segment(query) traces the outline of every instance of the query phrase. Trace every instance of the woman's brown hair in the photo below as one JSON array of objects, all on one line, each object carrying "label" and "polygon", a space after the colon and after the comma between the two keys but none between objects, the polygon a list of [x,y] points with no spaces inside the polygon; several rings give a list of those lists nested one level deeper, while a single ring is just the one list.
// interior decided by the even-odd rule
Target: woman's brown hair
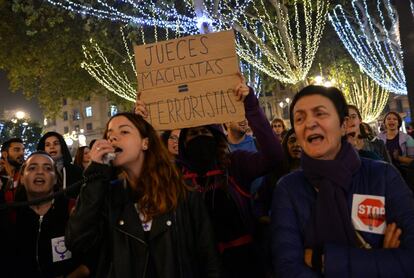
[{"label": "woman's brown hair", "polygon": [[89,148],[88,146],[83,146],[79,147],[75,155],[74,162],[73,164],[78,166],[84,169],[83,162],[83,158],[85,151],[86,148],[90,149]]},{"label": "woman's brown hair", "polygon": [[148,138],[148,148],[145,152],[143,167],[136,188],[138,199],[138,203],[140,210],[144,215],[144,221],[150,220],[156,216],[163,214],[176,208],[178,204],[179,199],[185,197],[186,187],[179,173],[174,164],[170,161],[170,157],[168,151],[162,142],[157,133],[152,126],[139,115],[131,113],[120,113],[115,115],[108,121],[104,135],[104,138],[107,139],[108,126],[112,119],[122,116],[128,119],[138,130],[142,138]]}]

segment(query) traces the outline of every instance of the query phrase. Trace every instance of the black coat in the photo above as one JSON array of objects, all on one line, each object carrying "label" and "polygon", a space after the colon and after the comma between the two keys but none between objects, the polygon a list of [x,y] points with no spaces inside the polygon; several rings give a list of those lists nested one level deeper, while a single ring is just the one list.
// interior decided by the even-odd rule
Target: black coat
[{"label": "black coat", "polygon": [[68,223],[66,234],[67,247],[74,253],[97,253],[96,267],[93,271],[96,277],[141,277],[146,278],[148,274],[149,260],[151,269],[156,271],[156,277],[220,277],[220,269],[212,232],[207,212],[199,195],[189,192],[185,201],[180,201],[178,208],[174,211],[160,216],[153,219],[151,230],[147,239],[142,228],[142,224],[134,206],[129,187],[125,187],[122,182],[110,183],[110,168],[102,164],[92,163],[85,172],[85,176],[102,172],[102,175],[94,178],[83,187],[75,210]]},{"label": "black coat", "polygon": [[[69,274],[80,264],[79,260],[66,252],[65,245],[53,246],[51,241],[61,241],[65,233],[66,224],[69,217],[69,200],[63,197],[58,197],[44,216],[40,219],[39,215],[34,212],[30,207],[24,207],[16,209],[16,223],[12,226],[15,230],[13,237],[9,237],[9,241],[14,242],[11,252],[15,257],[12,263],[13,266],[9,265],[8,268],[14,269],[12,273],[4,276],[0,274],[1,277],[14,277],[18,278],[29,277],[40,277],[44,278],[62,276]],[[57,256],[64,255],[61,259],[52,258],[55,251]],[[16,201],[26,201],[26,199],[18,200]]]}]

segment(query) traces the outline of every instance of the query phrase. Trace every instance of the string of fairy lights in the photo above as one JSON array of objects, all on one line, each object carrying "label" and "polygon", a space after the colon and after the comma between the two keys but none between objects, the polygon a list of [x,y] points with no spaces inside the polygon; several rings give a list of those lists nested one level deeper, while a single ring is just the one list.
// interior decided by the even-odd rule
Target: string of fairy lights
[{"label": "string of fairy lights", "polygon": [[380,116],[388,102],[389,92],[380,86],[370,78],[364,75],[361,75],[357,78],[352,78],[352,85],[343,86],[342,90],[343,90],[348,103],[357,106],[361,114],[363,121],[369,123],[376,121]]},{"label": "string of fairy lights", "polygon": [[[262,85],[261,72],[284,83],[295,84],[305,79],[313,62],[324,29],[328,11],[329,0],[303,0],[300,5],[297,0],[287,7],[277,0],[264,2],[268,0],[253,1],[233,1],[203,0],[203,15],[197,17],[192,0],[185,0],[187,16],[181,14],[170,4],[160,3],[158,7],[151,3],[144,8],[143,1],[124,0],[119,2],[131,5],[135,11],[134,16],[128,15],[101,1],[97,1],[98,7],[90,7],[68,0],[47,0],[64,6],[73,12],[125,22],[136,26],[141,31],[141,42],[145,44],[144,26],[152,26],[154,40],[159,41],[157,28],[162,28],[167,39],[198,32],[202,23],[207,22],[211,31],[217,31],[233,27],[237,32],[237,51],[242,60],[241,69],[250,85],[260,94]],[[92,40],[88,46],[83,46],[85,60],[82,64],[83,68],[109,91],[131,102],[135,102],[136,90],[134,55],[130,50],[124,31],[120,30],[126,58],[124,62],[129,64],[127,72],[115,68],[98,44]],[[370,122],[381,114],[388,100],[388,92],[366,77],[361,77],[345,92],[349,102],[355,104],[360,109],[365,121]],[[391,35],[386,32],[386,41],[380,41],[375,32],[371,35],[374,45],[364,45],[359,42],[358,51],[372,53],[387,42],[388,43],[383,53],[394,60],[388,59],[389,67],[400,66],[399,53],[395,52],[395,42],[390,39]],[[382,55],[372,57],[370,66],[380,63]],[[346,26],[333,24],[336,30],[346,28],[352,30],[351,24],[346,22]],[[392,9],[386,9],[393,23],[396,17]],[[385,25],[385,17],[380,10],[378,14],[382,25]],[[361,27],[364,23],[362,19],[363,15],[358,14],[361,18],[357,20],[357,25]],[[332,16],[338,16],[338,10],[345,14],[337,5]],[[389,68],[389,80],[397,75]],[[351,38],[359,38],[355,34],[342,32]],[[369,22],[368,30],[374,30],[375,23]],[[272,11],[267,10],[271,2]],[[250,3],[249,13],[245,11]],[[356,11],[356,5],[354,0],[353,6]],[[165,22],[162,18],[169,18]]]},{"label": "string of fairy lights", "polygon": [[[234,29],[239,33],[237,37],[237,53],[243,60],[252,65],[258,70],[284,83],[295,84],[305,79],[310,69],[319,45],[325,25],[330,0],[307,0],[299,1],[295,0],[291,6],[283,5],[282,1],[276,0],[265,2],[261,0],[252,2],[253,13],[243,13],[233,24]],[[262,59],[257,59],[258,54]],[[273,11],[269,12],[269,6]]]},{"label": "string of fairy lights", "polygon": [[[202,4],[203,14],[197,16],[194,5],[194,1],[190,0],[185,0],[185,13],[181,13],[173,4],[166,1],[128,0],[119,0],[112,5],[102,0],[96,0],[91,4],[86,4],[85,1],[77,0],[47,0],[50,4],[84,16],[90,16],[102,19],[108,19],[114,21],[119,21],[134,26],[153,26],[173,30],[182,34],[190,35],[199,33],[200,25],[206,22],[211,25],[212,31],[216,31],[230,28],[234,20],[241,15],[252,0],[203,0]],[[129,13],[123,12],[128,11]]]},{"label": "string of fairy lights", "polygon": [[[132,9],[122,9],[133,11],[133,16],[120,11],[120,5],[116,8],[100,0],[95,1],[95,5],[87,5],[82,2],[78,2],[69,0],[46,0],[50,3],[75,13],[92,16],[101,19],[109,19],[115,21],[120,21],[137,27],[141,32],[141,43],[146,44],[143,26],[152,28],[153,32],[154,41],[158,42],[158,34],[157,29],[161,28],[165,31],[166,35],[165,39],[169,39],[169,34],[173,33],[175,38],[185,34],[194,34],[199,32],[203,23],[207,23],[210,32],[228,29],[232,26],[234,19],[240,16],[252,0],[201,0],[202,6],[202,14],[198,16],[194,1],[190,0],[185,0],[186,14],[194,15],[192,17],[181,15],[173,5],[159,1],[157,5],[143,1],[122,0],[117,2],[128,6]],[[120,71],[114,67],[97,43],[92,40],[89,46],[83,45],[83,52],[85,59],[81,66],[98,82],[111,92],[129,101],[135,101],[135,92],[136,82],[134,82],[127,76],[132,76],[131,71],[129,75],[124,71]],[[246,77],[249,84],[256,88],[258,93],[260,93],[261,83],[260,77],[250,65],[242,63],[241,68]],[[134,56],[129,49],[125,39],[125,36],[122,31],[122,38],[127,58],[131,66],[130,66],[136,77],[136,73],[133,61]]]},{"label": "string of fairy lights", "polygon": [[354,22],[351,23],[348,16],[344,11],[341,5],[337,5],[329,15],[329,19],[339,37],[350,54],[366,74],[386,90],[392,92],[399,94],[406,94],[407,92],[405,77],[403,69],[403,60],[401,47],[399,39],[398,24],[398,20],[397,15],[389,0],[376,0],[376,11],[369,13],[368,6],[366,0],[352,0]]},{"label": "string of fairy lights", "polygon": [[[123,71],[121,72],[115,68],[106,56],[100,47],[92,38],[89,46],[84,45],[82,46],[85,59],[80,66],[83,68],[98,82],[111,92],[131,102],[135,102],[136,98],[136,82],[131,81],[128,74]],[[127,58],[126,62],[130,65],[132,72],[136,75],[136,71],[132,54],[127,45],[123,30],[121,27],[121,34]]]},{"label": "string of fairy lights", "polygon": [[[137,85],[136,78],[137,74],[134,59],[134,55],[129,46],[125,35],[124,28],[126,27],[121,27],[120,30],[125,56],[125,63],[128,64],[129,71],[125,72],[115,68],[99,45],[95,41],[91,39],[89,45],[84,45],[82,46],[85,59],[81,65],[92,77],[109,91],[130,102],[135,102],[136,98],[136,91]],[[178,33],[166,31],[164,39],[167,40],[172,38],[170,36],[178,37]],[[145,38],[144,27],[139,27],[141,43],[145,44]],[[153,27],[152,32],[154,34],[155,41],[158,41],[158,35],[157,27]]]},{"label": "string of fairy lights", "polygon": [[[92,4],[85,4],[84,1],[68,0],[47,0],[50,4],[67,10],[73,13],[95,17],[99,19],[108,19],[114,21],[119,21],[134,26],[155,26],[168,29],[177,30],[181,33],[188,34],[193,34],[197,33],[197,20],[193,17],[180,14],[175,7],[171,4],[159,1],[155,5],[152,1],[140,0],[118,0],[116,5],[111,6],[111,5],[102,0],[97,0]],[[132,15],[121,11],[121,9],[131,11]],[[176,25],[178,21],[180,25]]]}]

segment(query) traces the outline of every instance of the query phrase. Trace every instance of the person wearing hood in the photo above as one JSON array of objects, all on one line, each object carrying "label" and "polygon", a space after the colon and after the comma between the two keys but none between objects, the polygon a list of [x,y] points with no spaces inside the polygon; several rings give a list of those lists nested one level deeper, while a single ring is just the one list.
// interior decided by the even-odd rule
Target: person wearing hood
[{"label": "person wearing hood", "polygon": [[[181,166],[186,183],[202,194],[213,226],[216,246],[221,255],[224,277],[263,277],[263,268],[258,260],[257,247],[253,238],[254,232],[254,223],[250,206],[251,200],[250,187],[253,180],[266,174],[281,164],[282,154],[281,145],[272,130],[252,90],[242,81],[234,90],[237,100],[244,102],[246,118],[256,137],[258,143],[263,151],[253,152],[241,150],[230,152],[226,137],[217,125],[208,125],[182,129],[179,140],[179,155],[177,163]],[[145,117],[147,113],[145,105],[141,100],[137,100],[135,111]]]},{"label": "person wearing hood", "polygon": [[[83,176],[81,168],[72,164],[72,158],[70,152],[62,135],[56,132],[48,132],[42,136],[37,146],[37,151],[44,151],[52,157],[56,164],[58,170],[60,183],[63,189],[65,189],[71,185],[81,180]],[[79,193],[79,188],[74,189],[70,189],[69,193],[70,197],[76,198]]]}]

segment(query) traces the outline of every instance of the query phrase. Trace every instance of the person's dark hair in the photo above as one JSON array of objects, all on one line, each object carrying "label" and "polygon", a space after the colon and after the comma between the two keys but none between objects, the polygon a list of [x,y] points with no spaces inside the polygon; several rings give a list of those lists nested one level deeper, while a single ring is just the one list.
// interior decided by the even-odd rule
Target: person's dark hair
[{"label": "person's dark hair", "polygon": [[[370,140],[372,140],[375,136],[376,135],[371,127],[368,123],[362,122],[361,121],[360,127],[359,125],[361,138],[366,138]],[[368,129],[368,133],[367,134],[366,129]]]},{"label": "person's dark hair", "polygon": [[391,111],[387,113],[386,114],[383,119],[383,123],[385,127],[385,122],[388,115],[392,114],[396,116],[398,121],[398,128],[401,128],[402,124],[402,119],[400,115],[399,114],[399,113],[392,111]]},{"label": "person's dark hair", "polygon": [[284,158],[283,162],[288,165],[285,165],[287,170],[289,167],[292,162],[292,158],[290,155],[288,145],[288,140],[291,135],[294,134],[294,129],[292,128],[288,130],[284,136],[282,142],[282,146]]},{"label": "person's dark hair", "polygon": [[2,152],[6,151],[7,153],[12,143],[19,143],[23,144],[23,143],[22,139],[18,138],[12,138],[6,141],[2,144],[1,149],[0,151]]},{"label": "person's dark hair", "polygon": [[85,150],[86,148],[90,149],[89,148],[88,146],[82,146],[78,148],[76,153],[75,155],[74,162],[73,164],[78,166],[83,169],[84,169],[83,162],[83,158]]},{"label": "person's dark hair", "polygon": [[94,139],[90,141],[89,145],[89,149],[92,149],[94,144],[96,141],[96,139]]},{"label": "person's dark hair", "polygon": [[139,205],[147,221],[158,215],[163,214],[174,209],[178,206],[178,200],[182,197],[186,197],[186,186],[174,164],[170,160],[170,156],[167,149],[163,144],[158,134],[150,124],[139,115],[132,113],[124,112],[115,115],[108,121],[104,135],[104,139],[108,139],[107,135],[109,124],[115,117],[124,117],[134,125],[138,130],[142,138],[148,138],[148,148],[145,152],[144,162],[141,174],[138,180],[137,191]]},{"label": "person's dark hair", "polygon": [[[216,151],[216,158],[217,164],[220,169],[225,169],[229,166],[230,162],[229,154],[228,150],[229,148],[226,136],[224,134],[221,126],[215,125],[207,125],[204,127],[208,128],[213,135],[216,141],[217,146]],[[185,128],[181,130],[179,138],[179,147],[178,145],[179,152],[179,162],[187,162],[187,158],[186,149],[185,143],[188,131],[191,128]]]},{"label": "person's dark hair", "polygon": [[304,88],[295,95],[290,106],[290,120],[292,128],[294,128],[294,116],[293,111],[297,101],[306,96],[316,95],[320,95],[329,99],[333,103],[338,114],[340,121],[341,126],[348,115],[348,108],[346,100],[342,92],[338,89],[334,87],[328,87],[313,85],[311,85]]},{"label": "person's dark hair", "polygon": [[357,106],[350,104],[348,104],[348,109],[352,109],[355,110],[361,122],[363,120],[360,112]]},{"label": "person's dark hair", "polygon": [[70,152],[66,143],[62,135],[56,132],[50,131],[52,132],[48,132],[42,136],[38,143],[37,148],[38,151],[45,151],[45,143],[46,139],[53,136],[57,138],[59,141],[61,149],[62,156],[64,163],[64,165],[68,165],[72,162],[72,158]]},{"label": "person's dark hair", "polygon": [[171,134],[171,130],[166,130],[168,131],[163,131],[165,132],[161,133],[160,137],[165,146],[168,148],[168,141],[169,137]]}]

